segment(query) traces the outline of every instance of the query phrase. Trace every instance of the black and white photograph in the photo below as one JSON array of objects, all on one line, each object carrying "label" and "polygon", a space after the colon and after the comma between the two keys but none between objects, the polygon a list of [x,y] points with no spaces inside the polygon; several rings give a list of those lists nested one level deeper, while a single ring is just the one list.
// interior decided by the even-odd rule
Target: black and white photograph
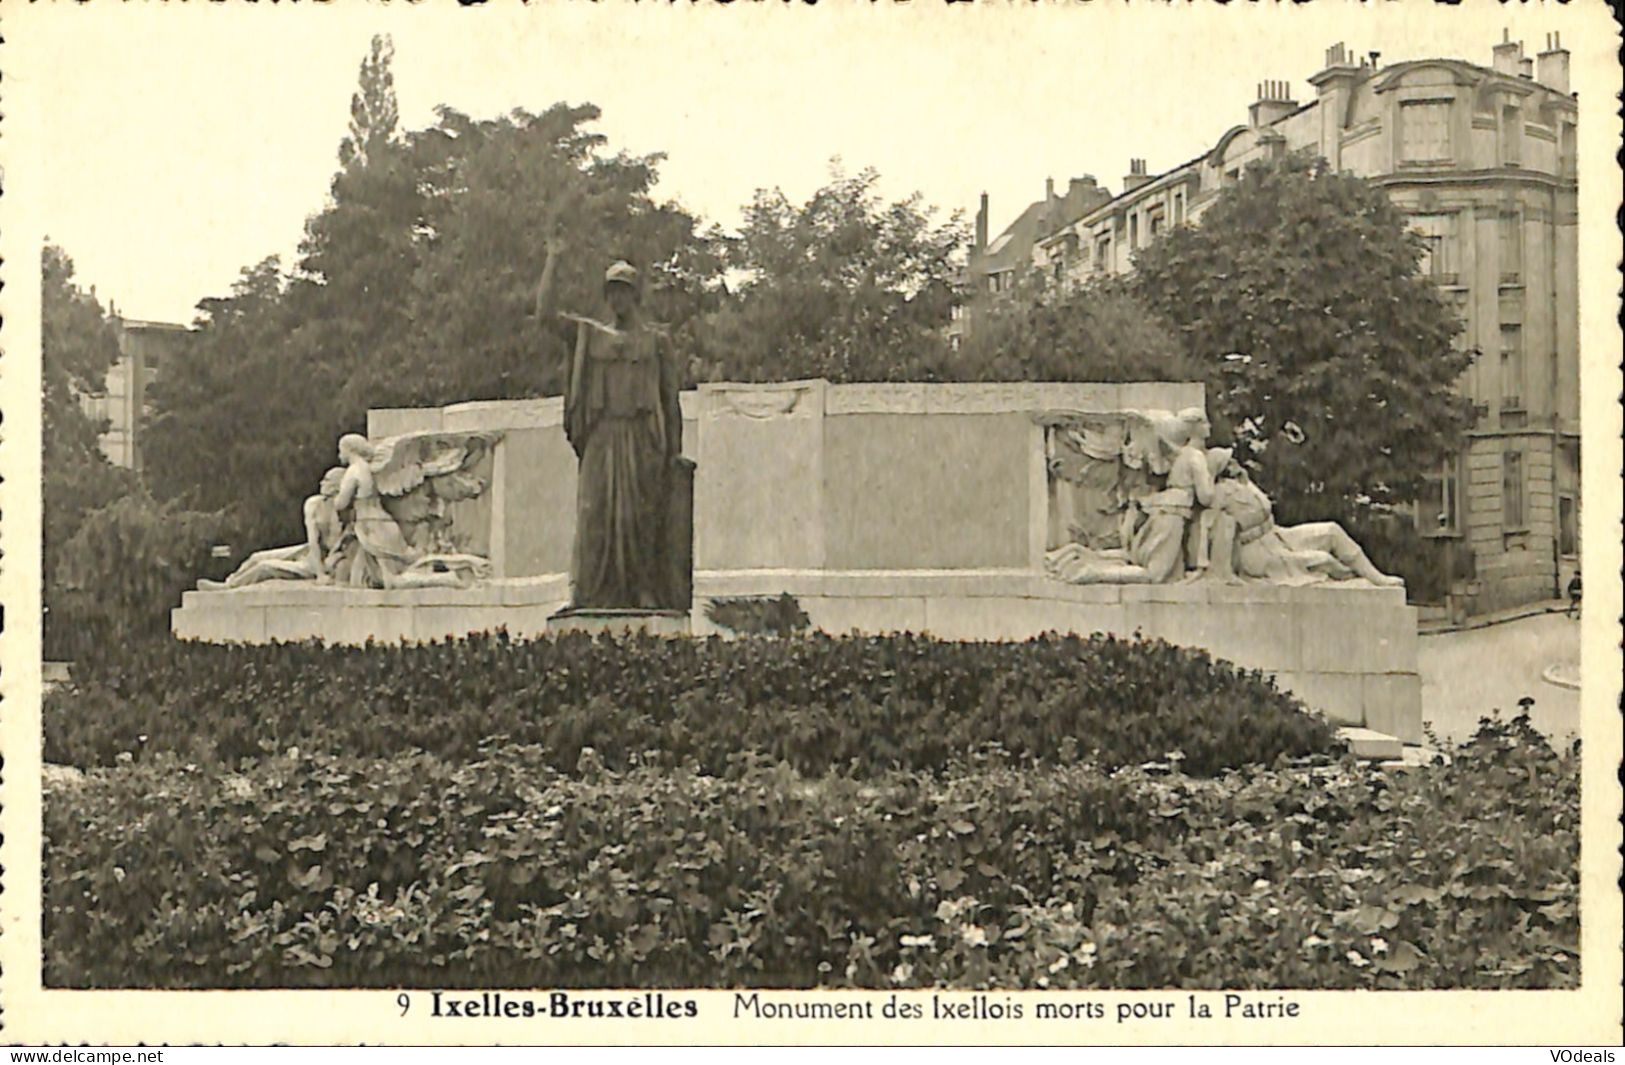
[{"label": "black and white photograph", "polygon": [[5,3],[0,5],[4,663],[0,1005],[5,1039],[44,1044],[465,1042],[1618,1043],[1620,973],[1620,25],[1605,4],[697,3]]}]

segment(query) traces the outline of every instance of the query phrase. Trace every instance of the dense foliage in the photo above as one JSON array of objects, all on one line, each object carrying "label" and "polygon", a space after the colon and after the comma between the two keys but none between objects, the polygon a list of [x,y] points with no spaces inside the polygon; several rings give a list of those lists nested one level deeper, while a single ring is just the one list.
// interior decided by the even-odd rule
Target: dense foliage
[{"label": "dense foliage", "polygon": [[138,490],[88,515],[63,552],[57,572],[58,601],[54,611],[59,621],[72,627],[81,658],[92,659],[111,649],[140,646],[163,640],[169,634],[170,610],[180,604],[182,594],[211,569],[211,549],[226,522],[222,515],[190,512],[171,504],[159,504]]},{"label": "dense foliage", "polygon": [[1058,290],[1034,270],[1021,275],[1012,292],[979,310],[961,346],[943,355],[940,366],[932,367],[931,379],[954,381],[1059,381],[1082,382],[1177,381],[1202,380],[1202,368],[1187,353],[1183,339],[1124,283],[1103,281],[1067,290]]},{"label": "dense foliage", "polygon": [[945,330],[956,295],[957,255],[967,239],[966,228],[957,214],[942,222],[918,195],[888,204],[878,195],[875,170],[848,176],[837,167],[826,185],[798,206],[780,190],[760,191],[745,209],[740,234],[725,241],[729,265],[743,280],[708,323],[707,374],[715,379],[761,381],[825,378],[835,382],[920,380],[947,350]]},{"label": "dense foliage", "polygon": [[50,616],[60,606],[61,590],[55,579],[57,559],[86,517],[132,490],[134,479],[130,471],[113,466],[99,449],[98,438],[107,426],[85,412],[80,397],[105,392],[107,374],[119,357],[117,328],[94,294],[76,285],[72,260],[59,248],[46,244],[42,254],[42,530],[46,657],[72,655],[71,627]]},{"label": "dense foliage", "polygon": [[482,742],[496,737],[541,747],[548,765],[568,773],[588,746],[612,769],[651,763],[727,776],[741,755],[761,755],[811,777],[833,771],[868,777],[896,768],[941,773],[955,757],[995,742],[1019,759],[1053,764],[1089,754],[1111,768],[1182,751],[1187,773],[1206,776],[1227,768],[1330,750],[1332,728],[1256,672],[1244,672],[1192,649],[1109,637],[1046,636],[1023,643],[949,643],[918,636],[723,640],[595,639],[582,635],[515,643],[500,634],[430,645],[351,648],[315,645],[226,646],[167,642],[113,654],[76,671],[74,684],[49,694],[45,708],[46,761],[83,766],[113,764],[119,755],[172,752],[201,763],[229,763],[294,746],[382,758],[419,748],[449,759],[471,757]]},{"label": "dense foliage", "polygon": [[1322,160],[1298,152],[1252,167],[1203,214],[1198,226],[1181,227],[1136,253],[1134,285],[1148,304],[1178,328],[1208,383],[1209,410],[1234,438],[1286,522],[1354,518],[1365,504],[1415,500],[1424,477],[1438,470],[1471,425],[1472,403],[1455,389],[1474,356],[1454,344],[1462,325],[1418,267],[1424,247],[1384,190],[1367,180],[1333,170]]},{"label": "dense foliage", "polygon": [[45,658],[70,660],[110,641],[167,632],[169,609],[179,603],[179,592],[205,571],[208,545],[221,525],[221,515],[159,505],[148,496],[134,471],[111,464],[98,444],[107,425],[87,413],[81,398],[105,393],[108,372],[120,358],[118,323],[94,295],[75,283],[73,262],[60,248],[47,244],[42,252],[42,562]]},{"label": "dense foliage", "polygon": [[810,629],[810,619],[794,596],[784,593],[777,597],[726,597],[709,599],[706,606],[706,617],[712,623],[732,633],[738,634],[787,636]]},{"label": "dense foliage", "polygon": [[[1410,517],[1402,512],[1364,514],[1347,524],[1347,529],[1381,571],[1405,578],[1407,600],[1412,603],[1443,603],[1452,583],[1470,581],[1476,576],[1476,558],[1470,544],[1459,539],[1447,547],[1446,539],[1421,535]],[[1447,557],[1453,569],[1448,580],[1446,574]]]},{"label": "dense foliage", "polygon": [[578,773],[559,774],[550,749],[502,744],[453,761],[416,751],[377,759],[290,749],[232,768],[166,756],[50,787],[45,798],[44,958],[48,987],[646,986],[1499,988],[1578,986],[1578,751],[1555,753],[1522,720],[1486,726],[1443,767],[1393,774],[1326,759],[1194,779],[1167,762],[1110,771],[1087,763],[1016,769],[995,755],[957,766],[946,778],[892,771],[865,783],[834,775],[811,779],[747,756],[729,778],[635,765],[614,773],[584,751]]}]

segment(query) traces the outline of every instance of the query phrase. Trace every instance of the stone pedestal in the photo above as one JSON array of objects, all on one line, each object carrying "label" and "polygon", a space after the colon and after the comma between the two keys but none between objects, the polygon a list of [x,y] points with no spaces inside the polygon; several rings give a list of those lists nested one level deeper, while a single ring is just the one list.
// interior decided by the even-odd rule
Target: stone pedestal
[{"label": "stone pedestal", "polygon": [[617,635],[635,633],[656,636],[687,636],[692,634],[691,615],[684,611],[661,611],[593,609],[559,611],[547,620],[548,635],[577,632],[593,634],[606,633]]}]

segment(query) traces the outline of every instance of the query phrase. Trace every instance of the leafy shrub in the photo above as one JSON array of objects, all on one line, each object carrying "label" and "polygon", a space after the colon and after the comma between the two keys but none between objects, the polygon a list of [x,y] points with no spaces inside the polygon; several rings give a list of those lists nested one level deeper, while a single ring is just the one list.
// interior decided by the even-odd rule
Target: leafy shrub
[{"label": "leafy shrub", "polygon": [[55,653],[80,656],[160,639],[169,632],[170,610],[179,605],[183,592],[211,570],[210,551],[226,524],[225,514],[188,511],[174,504],[158,503],[138,490],[86,515],[61,551],[56,570],[51,618]]},{"label": "leafy shrub", "polygon": [[[1414,603],[1443,603],[1450,587],[1444,575],[1447,558],[1446,540],[1422,535],[1408,516],[1398,514],[1373,515],[1351,522],[1348,530],[1380,570],[1405,578],[1408,599]],[[1465,540],[1454,543],[1454,553],[1450,557],[1455,581],[1471,580],[1476,574],[1475,555]]]},{"label": "leafy shrub", "polygon": [[552,771],[550,751],[504,744],[459,764],[417,751],[378,760],[287,751],[229,772],[162,757],[48,789],[45,806],[45,980],[52,987],[574,986],[1339,987],[1577,987],[1578,754],[1552,752],[1523,720],[1488,724],[1442,768],[1388,775],[1348,760],[1193,779],[1165,763],[1107,772],[1090,764],[1018,769],[996,752],[956,766],[946,778],[891,772],[866,783],[839,777],[812,780],[741,754],[731,780],[638,765],[616,775],[589,753],[574,778]]},{"label": "leafy shrub", "polygon": [[811,621],[795,598],[787,592],[777,597],[745,597],[712,599],[707,603],[706,616],[709,621],[736,634],[787,636],[808,630]]},{"label": "leafy shrub", "polygon": [[551,767],[572,772],[583,747],[593,747],[610,768],[627,768],[635,756],[721,775],[738,752],[757,752],[811,777],[834,771],[865,777],[894,768],[940,772],[954,757],[997,742],[1018,759],[1052,763],[1090,754],[1109,767],[1142,762],[1178,749],[1192,775],[1331,750],[1334,730],[1263,676],[1161,641],[1138,642],[1111,637],[1045,636],[1023,643],[950,643],[915,635],[843,639],[817,635],[784,640],[595,640],[582,634],[516,644],[500,634],[429,645],[346,648],[315,645],[225,646],[163,641],[94,662],[45,701],[46,760],[75,765],[111,764],[120,752],[174,751],[198,762],[233,761],[288,747],[382,757],[418,748],[449,758],[469,756],[488,737],[542,745]]}]

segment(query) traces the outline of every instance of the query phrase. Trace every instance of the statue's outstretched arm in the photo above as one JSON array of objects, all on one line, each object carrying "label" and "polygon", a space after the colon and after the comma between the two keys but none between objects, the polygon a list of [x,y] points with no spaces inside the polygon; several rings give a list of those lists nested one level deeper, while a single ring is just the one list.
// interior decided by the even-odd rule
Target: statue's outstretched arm
[{"label": "statue's outstretched arm", "polygon": [[549,237],[546,243],[546,258],[542,273],[536,289],[535,302],[535,313],[537,317],[544,320],[553,316],[556,309],[555,277],[557,265],[564,251],[564,244],[560,238]]}]

